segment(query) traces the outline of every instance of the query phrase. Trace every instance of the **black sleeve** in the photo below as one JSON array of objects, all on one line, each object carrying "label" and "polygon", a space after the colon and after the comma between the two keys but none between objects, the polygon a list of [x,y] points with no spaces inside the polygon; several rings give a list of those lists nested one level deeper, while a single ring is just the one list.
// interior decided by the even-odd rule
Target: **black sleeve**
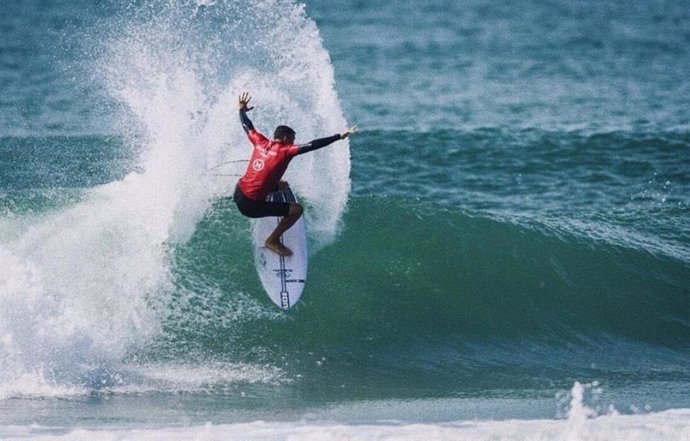
[{"label": "black sleeve", "polygon": [[249,118],[244,110],[239,110],[240,121],[245,132],[248,133],[251,131],[255,130],[253,124]]},{"label": "black sleeve", "polygon": [[316,150],[324,147],[336,141],[341,139],[340,133],[332,136],[324,138],[317,139],[309,142],[310,143],[299,145],[299,150],[297,154],[301,154]]}]

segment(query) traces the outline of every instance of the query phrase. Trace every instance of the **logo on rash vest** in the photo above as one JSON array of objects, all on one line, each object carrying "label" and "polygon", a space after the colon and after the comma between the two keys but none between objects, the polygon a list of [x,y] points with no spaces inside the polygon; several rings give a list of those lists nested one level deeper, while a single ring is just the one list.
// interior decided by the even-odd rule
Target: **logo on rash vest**
[{"label": "logo on rash vest", "polygon": [[255,171],[260,171],[264,168],[265,164],[263,160],[259,159],[255,159],[257,160],[253,161],[252,166]]}]

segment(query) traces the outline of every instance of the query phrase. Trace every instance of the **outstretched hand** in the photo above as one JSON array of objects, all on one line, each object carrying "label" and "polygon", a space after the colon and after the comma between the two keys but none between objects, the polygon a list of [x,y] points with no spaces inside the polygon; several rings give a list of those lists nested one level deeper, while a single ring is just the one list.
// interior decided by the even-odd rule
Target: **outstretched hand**
[{"label": "outstretched hand", "polygon": [[248,107],[248,105],[251,99],[251,97],[248,92],[243,92],[239,97],[239,109],[246,112],[251,110],[254,108],[252,107]]},{"label": "outstretched hand", "polygon": [[359,130],[357,126],[355,125],[340,134],[341,139],[344,139],[353,134],[355,134],[359,132]]}]

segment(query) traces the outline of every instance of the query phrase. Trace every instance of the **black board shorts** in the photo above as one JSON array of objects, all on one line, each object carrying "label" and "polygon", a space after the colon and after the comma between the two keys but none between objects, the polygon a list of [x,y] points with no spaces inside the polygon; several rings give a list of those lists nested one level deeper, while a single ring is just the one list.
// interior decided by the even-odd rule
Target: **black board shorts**
[{"label": "black board shorts", "polygon": [[258,201],[251,199],[244,195],[237,185],[234,192],[233,198],[240,212],[244,215],[251,218],[257,218],[273,216],[276,217],[283,217],[288,215],[290,206],[290,202],[278,202]]}]

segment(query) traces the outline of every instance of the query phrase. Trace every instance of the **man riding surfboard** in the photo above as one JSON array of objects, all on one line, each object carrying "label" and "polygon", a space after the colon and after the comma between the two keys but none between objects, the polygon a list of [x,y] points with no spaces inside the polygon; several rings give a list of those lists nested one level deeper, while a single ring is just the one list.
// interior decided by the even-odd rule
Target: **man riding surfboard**
[{"label": "man riding surfboard", "polygon": [[358,131],[356,126],[333,136],[317,139],[305,144],[295,144],[295,131],[287,126],[278,126],[274,132],[273,140],[270,140],[256,130],[246,113],[253,108],[247,106],[252,98],[246,92],[239,96],[239,111],[240,121],[253,147],[252,153],[247,169],[236,185],[233,198],[240,212],[247,217],[256,218],[274,216],[283,218],[264,243],[267,248],[283,256],[292,256],[292,251],[280,243],[280,238],[302,215],[303,209],[300,204],[292,202],[270,202],[266,200],[269,193],[288,187],[288,183],[281,179],[293,157],[325,147],[338,140],[344,139]]}]

